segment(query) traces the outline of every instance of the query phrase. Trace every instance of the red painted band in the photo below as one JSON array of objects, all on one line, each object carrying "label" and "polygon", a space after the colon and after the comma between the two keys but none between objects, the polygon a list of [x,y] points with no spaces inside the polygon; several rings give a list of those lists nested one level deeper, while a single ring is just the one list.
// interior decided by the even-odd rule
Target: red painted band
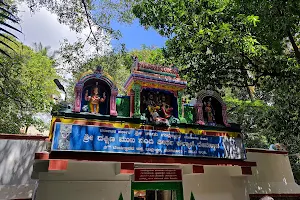
[{"label": "red painted band", "polygon": [[134,174],[134,163],[121,163],[121,168],[120,173],[123,174]]},{"label": "red painted band", "polygon": [[47,152],[42,152],[40,153],[35,153],[35,160],[48,160],[49,158],[49,153]]},{"label": "red painted band", "polygon": [[49,160],[49,164],[48,169],[50,171],[62,171],[67,170],[68,162],[68,160]]},{"label": "red painted band", "polygon": [[242,173],[244,175],[252,175],[252,171],[251,167],[241,167]]},{"label": "red painted band", "polygon": [[193,173],[204,173],[204,167],[202,166],[197,165],[193,165]]},{"label": "red painted band", "polygon": [[48,136],[31,135],[14,134],[1,134],[0,132],[0,139],[17,140],[29,140],[44,141],[48,139]]},{"label": "red painted band", "polygon": [[207,165],[217,165],[248,166],[248,167],[252,166],[256,166],[256,162],[252,162],[240,160],[221,159],[211,158],[205,158],[185,157],[157,156],[147,155],[125,154],[110,153],[88,152],[84,152],[62,151],[52,151],[50,154],[50,159],[68,159],[75,160],[98,161],[108,161],[119,162],[142,163],[155,163],[178,164],[184,164]]}]

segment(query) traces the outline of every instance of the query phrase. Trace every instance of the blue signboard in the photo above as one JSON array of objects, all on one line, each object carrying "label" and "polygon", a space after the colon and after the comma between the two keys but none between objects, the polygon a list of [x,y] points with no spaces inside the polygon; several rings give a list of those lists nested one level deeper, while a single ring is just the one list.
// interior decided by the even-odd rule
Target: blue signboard
[{"label": "blue signboard", "polygon": [[113,128],[94,126],[57,123],[55,125],[52,147],[52,150],[92,151],[95,152],[120,153],[134,154],[161,155],[196,157],[228,158],[233,159],[245,159],[245,151],[242,140],[241,138],[224,137],[216,136],[210,136],[195,134],[186,134],[173,132],[153,130],[117,128]]}]

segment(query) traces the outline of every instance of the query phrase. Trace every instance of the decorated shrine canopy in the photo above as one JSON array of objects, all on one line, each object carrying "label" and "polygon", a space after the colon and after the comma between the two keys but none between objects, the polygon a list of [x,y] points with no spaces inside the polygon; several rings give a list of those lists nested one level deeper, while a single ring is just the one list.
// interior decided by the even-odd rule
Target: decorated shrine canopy
[{"label": "decorated shrine canopy", "polygon": [[136,58],[134,63],[132,67],[132,72],[130,76],[125,84],[125,88],[128,92],[128,95],[134,84],[140,85],[143,88],[150,88],[163,90],[170,91],[174,93],[178,91],[182,90],[186,88],[187,82],[183,80],[179,77],[179,73],[178,68],[174,67],[168,67],[150,64],[142,62],[139,62]]}]

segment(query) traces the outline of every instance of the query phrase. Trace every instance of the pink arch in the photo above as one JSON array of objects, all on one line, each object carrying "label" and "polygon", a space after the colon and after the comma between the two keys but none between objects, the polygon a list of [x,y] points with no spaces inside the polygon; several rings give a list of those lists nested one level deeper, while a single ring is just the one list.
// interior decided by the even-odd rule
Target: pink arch
[{"label": "pink arch", "polygon": [[95,79],[100,81],[104,81],[109,86],[111,90],[110,103],[110,115],[113,116],[117,116],[116,105],[116,98],[118,94],[118,90],[116,86],[110,79],[103,75],[102,71],[97,70],[92,74],[90,74],[83,77],[78,81],[75,87],[75,93],[74,112],[80,112],[81,110],[81,106],[82,94],[83,88],[85,84],[88,80]]}]

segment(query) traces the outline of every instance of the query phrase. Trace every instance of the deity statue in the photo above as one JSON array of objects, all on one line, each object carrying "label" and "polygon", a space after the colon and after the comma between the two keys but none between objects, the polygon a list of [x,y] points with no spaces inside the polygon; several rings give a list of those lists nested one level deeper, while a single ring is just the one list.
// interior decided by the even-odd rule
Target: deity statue
[{"label": "deity statue", "polygon": [[172,115],[173,108],[171,107],[166,102],[166,98],[164,94],[162,94],[159,104],[161,111],[164,116],[164,118],[169,119]]},{"label": "deity statue", "polygon": [[100,108],[99,104],[104,102],[106,98],[105,93],[104,91],[103,96],[103,98],[102,99],[99,95],[98,83],[96,83],[96,85],[92,90],[91,96],[88,96],[88,90],[86,90],[85,96],[85,100],[89,102],[89,106],[91,113],[95,113],[93,114],[99,113],[99,108]]},{"label": "deity statue", "polygon": [[143,98],[143,105],[145,105],[146,109],[146,116],[148,119],[148,121],[153,123],[157,125],[163,125],[170,126],[170,124],[174,124],[178,123],[179,120],[172,115],[173,108],[168,104],[167,104],[165,95],[157,93],[154,96],[154,93],[150,92],[147,99],[144,95]]},{"label": "deity statue", "polygon": [[154,99],[154,95],[151,93],[150,93],[147,101],[144,97],[144,103],[145,103],[150,114],[150,121],[154,120],[154,117],[155,119],[157,115],[156,113],[159,108],[159,106],[157,106],[155,101]]},{"label": "deity statue", "polygon": [[211,105],[211,97],[205,104],[204,102],[205,107],[205,111],[207,115],[207,121],[209,125],[214,125],[215,123],[215,113]]}]

